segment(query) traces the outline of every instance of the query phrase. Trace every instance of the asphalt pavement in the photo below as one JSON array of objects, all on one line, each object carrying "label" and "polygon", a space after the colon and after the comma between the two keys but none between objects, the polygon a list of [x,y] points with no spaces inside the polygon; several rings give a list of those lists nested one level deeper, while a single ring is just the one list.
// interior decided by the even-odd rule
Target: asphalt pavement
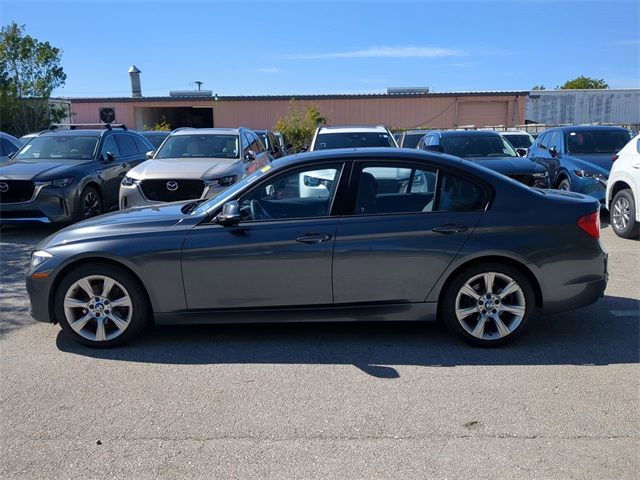
[{"label": "asphalt pavement", "polygon": [[640,241],[618,239],[606,225],[601,240],[610,254],[610,282],[604,298],[594,305],[571,312],[534,319],[519,341],[499,349],[478,349],[459,342],[437,324],[400,323],[308,324],[176,327],[155,328],[137,342],[117,349],[91,350],[66,339],[57,325],[39,324],[28,317],[24,277],[30,250],[53,229],[2,227],[0,242],[0,478],[49,479],[167,479],[190,478],[290,479],[413,478],[484,479],[638,479],[640,467]]}]

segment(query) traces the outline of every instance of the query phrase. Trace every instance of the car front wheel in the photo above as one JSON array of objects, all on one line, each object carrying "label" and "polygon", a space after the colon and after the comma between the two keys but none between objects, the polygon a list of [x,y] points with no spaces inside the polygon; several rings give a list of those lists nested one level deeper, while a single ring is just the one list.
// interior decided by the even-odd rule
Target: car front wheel
[{"label": "car front wheel", "polygon": [[79,215],[80,219],[86,219],[101,214],[103,209],[100,193],[94,188],[89,186],[84,188],[80,196],[79,209]]},{"label": "car front wheel", "polygon": [[530,282],[519,270],[499,263],[487,263],[472,267],[459,273],[450,283],[443,297],[442,314],[448,329],[472,345],[486,347],[501,346],[514,340],[522,331],[535,310],[535,294]]},{"label": "car front wheel", "polygon": [[571,183],[569,179],[565,178],[564,178],[558,183],[558,187],[556,187],[560,190],[569,191],[571,190]]},{"label": "car front wheel", "polygon": [[637,238],[639,233],[639,224],[636,220],[635,215],[636,208],[634,198],[631,189],[625,189],[617,192],[612,201],[610,213],[611,217],[611,224],[614,231],[620,238]]},{"label": "car front wheel", "polygon": [[73,270],[64,277],[58,286],[54,299],[55,316],[65,333],[80,343],[93,347],[109,347],[124,343],[140,333],[146,322],[148,313],[147,301],[140,283],[129,273],[123,269],[107,264],[85,264]]}]

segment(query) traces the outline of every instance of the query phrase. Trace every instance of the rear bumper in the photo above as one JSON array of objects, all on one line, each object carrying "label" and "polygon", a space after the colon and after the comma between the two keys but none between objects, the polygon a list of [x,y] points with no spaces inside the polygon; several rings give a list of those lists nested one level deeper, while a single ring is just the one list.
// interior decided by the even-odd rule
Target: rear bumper
[{"label": "rear bumper", "polygon": [[554,313],[571,310],[589,305],[594,303],[598,300],[603,297],[607,284],[608,276],[606,275],[599,279],[583,283],[565,286],[562,292],[558,292],[557,297],[563,297],[555,299],[545,299],[543,309],[543,313]]}]

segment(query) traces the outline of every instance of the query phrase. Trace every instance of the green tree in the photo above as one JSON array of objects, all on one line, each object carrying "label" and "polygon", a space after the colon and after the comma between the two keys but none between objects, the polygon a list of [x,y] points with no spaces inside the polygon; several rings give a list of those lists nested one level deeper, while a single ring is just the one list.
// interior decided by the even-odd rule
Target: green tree
[{"label": "green tree", "polygon": [[171,124],[167,121],[165,116],[163,115],[160,120],[160,121],[153,125],[152,126],[144,125],[143,128],[144,131],[171,131],[172,129]]},{"label": "green tree", "polygon": [[25,33],[24,27],[14,22],[0,29],[0,113],[0,129],[18,136],[47,128],[50,123],[59,121],[69,114],[64,108],[50,106],[49,99],[53,90],[65,84],[66,76],[61,65],[61,51],[47,42],[41,42]]},{"label": "green tree", "polygon": [[566,81],[563,85],[558,88],[563,89],[605,89],[609,88],[608,84],[602,79],[597,79],[584,76],[580,76],[574,79]]},{"label": "green tree", "polygon": [[283,134],[287,140],[292,146],[292,151],[300,151],[304,146],[308,146],[312,139],[315,129],[319,126],[327,123],[328,119],[322,115],[318,108],[314,106],[307,107],[303,115],[295,99],[291,99],[287,112],[280,117],[276,123],[275,129]]},{"label": "green tree", "polygon": [[536,85],[531,89],[534,90],[546,90],[546,87],[544,85],[540,84],[541,85]]}]

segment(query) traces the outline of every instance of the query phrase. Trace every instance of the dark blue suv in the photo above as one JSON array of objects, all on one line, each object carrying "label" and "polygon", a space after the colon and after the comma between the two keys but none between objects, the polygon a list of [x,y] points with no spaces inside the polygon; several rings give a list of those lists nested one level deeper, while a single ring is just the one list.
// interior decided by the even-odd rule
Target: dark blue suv
[{"label": "dark blue suv", "polygon": [[604,205],[606,184],[612,164],[612,156],[625,146],[631,138],[631,133],[622,127],[604,126],[570,126],[549,129],[540,134],[530,149],[528,155],[530,159],[545,166],[549,173],[551,186],[562,190],[573,191],[589,195],[597,199]]}]

